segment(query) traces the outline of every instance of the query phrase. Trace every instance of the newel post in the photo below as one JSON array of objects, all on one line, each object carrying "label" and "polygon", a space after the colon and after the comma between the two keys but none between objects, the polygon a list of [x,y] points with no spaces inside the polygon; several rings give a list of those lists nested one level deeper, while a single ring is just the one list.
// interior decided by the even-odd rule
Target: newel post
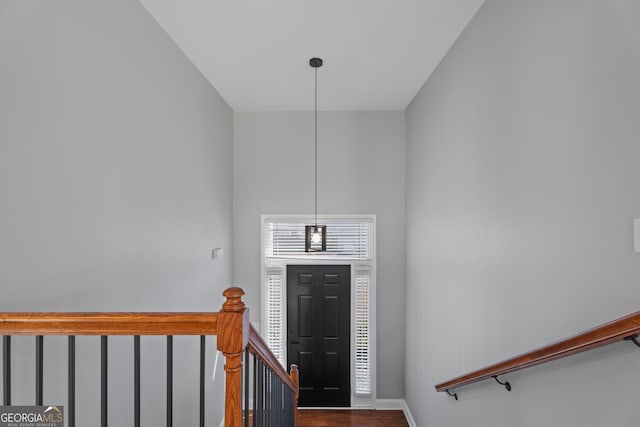
[{"label": "newel post", "polygon": [[225,396],[225,427],[240,427],[242,423],[242,388],[241,384],[243,351],[247,344],[249,333],[249,310],[241,299],[244,292],[241,288],[233,287],[225,290],[223,294],[226,298],[218,317],[217,349],[225,355],[225,385],[226,389]]},{"label": "newel post", "polygon": [[294,393],[294,408],[293,406],[294,414],[294,426],[297,426],[297,420],[299,392],[299,372],[298,367],[295,363],[290,366],[290,373],[289,375],[296,387]]}]

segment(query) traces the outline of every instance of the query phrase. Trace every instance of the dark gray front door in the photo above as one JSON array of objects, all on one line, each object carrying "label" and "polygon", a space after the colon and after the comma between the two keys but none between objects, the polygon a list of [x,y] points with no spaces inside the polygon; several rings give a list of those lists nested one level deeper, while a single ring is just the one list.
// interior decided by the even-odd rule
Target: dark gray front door
[{"label": "dark gray front door", "polygon": [[294,363],[299,366],[300,378],[299,406],[350,406],[350,266],[340,265],[309,265],[305,266],[289,265],[287,271],[288,365]]}]

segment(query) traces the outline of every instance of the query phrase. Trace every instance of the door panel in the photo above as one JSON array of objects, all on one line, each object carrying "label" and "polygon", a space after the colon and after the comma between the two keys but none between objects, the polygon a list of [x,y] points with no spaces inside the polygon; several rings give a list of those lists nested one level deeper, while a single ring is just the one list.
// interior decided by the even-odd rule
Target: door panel
[{"label": "door panel", "polygon": [[300,377],[299,406],[350,406],[350,266],[341,265],[333,266],[307,266],[289,265],[287,269],[288,364],[295,363],[299,365]]}]

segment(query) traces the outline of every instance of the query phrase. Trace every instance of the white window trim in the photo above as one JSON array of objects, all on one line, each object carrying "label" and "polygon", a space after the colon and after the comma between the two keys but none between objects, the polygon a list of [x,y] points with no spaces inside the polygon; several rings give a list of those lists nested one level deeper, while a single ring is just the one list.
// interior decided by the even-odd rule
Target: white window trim
[{"label": "white window trim", "polygon": [[[286,265],[351,265],[351,270],[350,345],[351,351],[350,368],[351,408],[376,408],[377,372],[376,307],[376,215],[318,215],[318,222],[342,220],[351,222],[360,220],[372,223],[369,260],[327,257],[319,257],[315,255],[267,259],[265,255],[265,223],[274,220],[298,221],[311,224],[314,220],[314,215],[278,215],[270,214],[261,216],[260,230],[261,234],[261,299],[262,303],[260,332],[264,335],[266,326],[266,295],[265,288],[267,275],[280,270],[282,274],[283,298],[282,304],[284,316],[284,326],[286,323]],[[357,274],[362,274],[366,272],[369,276],[369,359],[370,367],[371,395],[356,395],[355,391],[356,381],[355,375],[356,357],[355,349],[356,347],[355,320],[356,285],[355,280]],[[283,353],[286,361],[286,327],[282,331]]]}]

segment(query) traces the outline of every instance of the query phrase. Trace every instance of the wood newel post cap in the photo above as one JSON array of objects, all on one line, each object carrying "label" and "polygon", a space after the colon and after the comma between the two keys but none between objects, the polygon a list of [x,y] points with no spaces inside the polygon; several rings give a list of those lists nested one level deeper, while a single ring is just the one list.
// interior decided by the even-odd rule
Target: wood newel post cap
[{"label": "wood newel post cap", "polygon": [[226,297],[226,301],[224,302],[222,307],[224,312],[241,312],[244,310],[245,306],[244,302],[241,299],[245,293],[243,289],[238,287],[230,287],[225,290],[222,294]]}]

